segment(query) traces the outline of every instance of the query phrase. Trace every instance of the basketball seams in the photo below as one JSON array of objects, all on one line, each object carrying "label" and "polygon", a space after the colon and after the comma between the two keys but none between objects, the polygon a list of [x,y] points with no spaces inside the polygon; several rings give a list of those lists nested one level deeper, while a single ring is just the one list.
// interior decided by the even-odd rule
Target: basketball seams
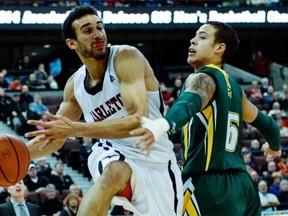
[{"label": "basketball seams", "polygon": [[[0,167],[1,178],[3,177],[0,182],[0,186],[9,186],[14,184],[21,180],[21,179],[25,177],[26,174],[30,163],[30,156],[28,148],[24,142],[20,139],[17,138],[12,135],[8,134],[0,134],[0,141],[1,143],[1,139],[4,144],[5,142],[2,158],[3,158],[3,163]],[[8,154],[8,164],[5,160],[5,155],[6,155],[5,148],[9,149]],[[9,165],[10,160],[9,153],[13,155],[13,159]],[[14,168],[13,166],[15,166],[15,170]],[[13,180],[10,179],[13,178]],[[9,167],[4,167],[7,166]]]},{"label": "basketball seams", "polygon": [[16,155],[17,161],[17,168],[18,166],[17,173],[17,177],[15,181],[15,182],[12,183],[17,183],[19,176],[20,171],[19,167],[20,167],[19,159],[19,155],[17,151],[15,145],[14,147],[14,142],[13,141],[15,140],[11,141],[11,138],[7,137],[9,136],[4,135],[6,139],[8,139],[9,142],[12,146]]}]

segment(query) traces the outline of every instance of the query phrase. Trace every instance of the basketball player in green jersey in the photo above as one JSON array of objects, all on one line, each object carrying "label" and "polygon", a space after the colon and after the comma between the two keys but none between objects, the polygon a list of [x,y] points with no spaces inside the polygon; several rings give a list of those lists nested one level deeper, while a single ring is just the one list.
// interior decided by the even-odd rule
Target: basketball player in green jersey
[{"label": "basketball player in green jersey", "polygon": [[227,24],[219,22],[210,21],[200,27],[192,41],[188,51],[188,63],[194,67],[195,72],[187,77],[181,95],[174,105],[169,110],[165,117],[152,121],[142,116],[142,128],[134,130],[129,134],[140,136],[139,140],[134,146],[149,152],[152,142],[158,138],[160,134],[183,127],[183,138],[185,163],[182,172],[182,176],[184,184],[184,198],[183,215],[261,215],[261,206],[258,193],[246,169],[241,150],[242,144],[242,121],[249,123],[260,131],[267,141],[263,146],[264,155],[273,158],[281,154],[279,129],[275,121],[265,115],[249,102],[240,86],[221,68],[223,64],[237,49],[239,42],[236,32]]}]

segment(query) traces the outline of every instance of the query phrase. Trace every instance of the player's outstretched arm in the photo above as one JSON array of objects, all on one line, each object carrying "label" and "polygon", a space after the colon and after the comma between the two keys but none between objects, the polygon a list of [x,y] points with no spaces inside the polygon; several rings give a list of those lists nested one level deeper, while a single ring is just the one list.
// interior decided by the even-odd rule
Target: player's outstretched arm
[{"label": "player's outstretched arm", "polygon": [[[25,135],[29,138],[35,137],[26,143],[30,153],[32,159],[38,158],[49,154],[54,152],[61,148],[65,142],[67,137],[64,136],[58,139],[52,139],[44,133],[34,133],[38,131],[35,131],[30,133],[30,132]],[[60,106],[59,111],[58,109],[57,114],[65,116],[75,121],[80,119],[82,112],[74,97],[73,90],[73,75],[67,82],[64,91],[64,99]],[[28,122],[34,125],[40,125],[44,127],[48,127],[43,123],[45,122],[39,121],[29,120]],[[57,116],[48,113],[49,120],[56,119]],[[51,122],[46,122],[49,123]]]},{"label": "player's outstretched arm", "polygon": [[[24,135],[27,137],[32,137],[39,136],[44,137],[51,142],[55,140],[64,140],[70,137],[80,137],[103,138],[121,138],[128,137],[129,133],[132,129],[140,127],[140,122],[137,120],[135,115],[131,115],[118,119],[107,120],[99,122],[93,122],[89,123],[85,122],[73,121],[68,118],[61,115],[54,115],[50,113],[46,113],[49,120],[48,122],[45,122],[33,120],[29,120],[28,123],[32,125],[36,125],[40,126],[44,128],[43,130],[29,132]],[[114,129],[117,128],[118,130]]]},{"label": "player's outstretched arm", "polygon": [[204,73],[198,74],[191,74],[187,79],[185,83],[185,90],[180,96],[174,104],[169,109],[165,117],[152,121],[142,116],[141,124],[142,128],[137,129],[130,132],[131,136],[139,136],[139,138],[133,146],[141,149],[145,149],[149,151],[153,142],[158,139],[160,135],[168,132],[169,131],[173,132],[177,129],[182,127],[198,112],[208,105],[208,103],[212,100],[216,87],[214,80],[208,75]]},{"label": "player's outstretched arm", "polygon": [[242,100],[243,118],[244,121],[250,124],[258,130],[264,137],[267,142],[262,146],[262,151],[264,152],[264,156],[274,158],[281,155],[281,150],[280,148],[281,144],[280,131],[279,127],[275,121],[270,117],[265,115],[265,114],[258,110],[256,106],[251,103],[246,97],[245,93],[243,92]]}]

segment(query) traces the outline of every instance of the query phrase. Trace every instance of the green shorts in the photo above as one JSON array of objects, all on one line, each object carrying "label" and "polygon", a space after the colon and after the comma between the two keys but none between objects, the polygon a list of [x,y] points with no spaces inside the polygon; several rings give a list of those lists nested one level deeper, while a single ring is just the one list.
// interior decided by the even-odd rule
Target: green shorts
[{"label": "green shorts", "polygon": [[[197,203],[191,197],[189,202],[187,198],[191,192],[191,187],[187,186],[192,183],[190,177],[184,184],[184,200],[184,210],[183,215],[197,215],[195,210],[197,205],[201,216],[218,215],[240,216],[244,215],[256,216],[261,215],[261,204],[258,192],[258,190],[254,184],[250,176],[247,172],[226,172],[218,173],[206,173],[202,175],[193,177],[192,178],[195,188],[193,194],[195,196]],[[192,209],[191,206],[194,206]],[[185,198],[186,193],[186,200]]]}]

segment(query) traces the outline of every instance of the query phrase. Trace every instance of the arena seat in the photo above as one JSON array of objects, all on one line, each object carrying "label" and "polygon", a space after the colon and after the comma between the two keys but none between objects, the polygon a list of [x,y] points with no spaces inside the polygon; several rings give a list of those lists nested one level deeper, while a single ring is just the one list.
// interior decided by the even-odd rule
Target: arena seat
[{"label": "arena seat", "polygon": [[72,167],[74,169],[80,170],[80,143],[81,143],[79,139],[77,138],[70,138],[68,139],[67,139],[63,147],[64,160],[66,161],[68,166]]}]

